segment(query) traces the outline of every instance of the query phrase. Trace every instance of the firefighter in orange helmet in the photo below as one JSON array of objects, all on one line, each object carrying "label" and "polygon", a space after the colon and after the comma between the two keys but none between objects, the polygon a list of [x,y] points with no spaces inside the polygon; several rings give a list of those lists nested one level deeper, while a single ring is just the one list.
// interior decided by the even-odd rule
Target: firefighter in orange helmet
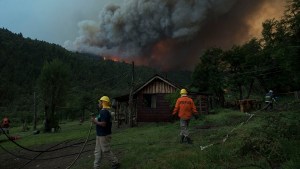
[{"label": "firefighter in orange helmet", "polygon": [[198,112],[197,111],[193,100],[187,96],[187,92],[188,93],[186,89],[181,89],[180,93],[181,97],[177,99],[175,107],[172,114],[173,114],[174,117],[178,111],[178,116],[180,119],[180,126],[181,130],[180,134],[181,138],[180,142],[182,143],[186,140],[188,144],[192,144],[192,141],[189,136],[189,129],[188,131],[189,122],[192,116],[194,116],[197,120],[198,116]]}]

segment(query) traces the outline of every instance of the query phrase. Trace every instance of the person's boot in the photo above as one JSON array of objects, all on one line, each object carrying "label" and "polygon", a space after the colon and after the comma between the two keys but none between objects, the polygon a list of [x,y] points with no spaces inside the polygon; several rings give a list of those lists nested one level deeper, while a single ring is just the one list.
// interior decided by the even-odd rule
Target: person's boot
[{"label": "person's boot", "polygon": [[182,135],[180,141],[180,143],[184,143],[185,138],[186,137]]},{"label": "person's boot", "polygon": [[188,145],[189,144],[193,144],[193,141],[188,137],[186,137]]},{"label": "person's boot", "polygon": [[112,169],[119,169],[120,167],[120,163],[116,163],[118,164],[114,164],[112,167]]}]

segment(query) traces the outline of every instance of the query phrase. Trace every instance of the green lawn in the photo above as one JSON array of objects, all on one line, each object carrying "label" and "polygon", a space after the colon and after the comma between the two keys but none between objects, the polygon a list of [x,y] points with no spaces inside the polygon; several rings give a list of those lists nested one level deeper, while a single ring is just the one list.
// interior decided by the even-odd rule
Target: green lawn
[{"label": "green lawn", "polygon": [[[87,134],[90,127],[90,124],[87,122],[82,125],[79,125],[79,122],[65,122],[67,123],[60,124],[61,128],[62,128],[60,132],[54,133],[45,133],[41,132],[40,134],[34,135],[32,130],[31,130],[24,132],[21,131],[21,127],[14,127],[10,129],[10,132],[11,136],[17,136],[21,137],[16,142],[27,147],[53,143],[58,143],[67,140],[85,138]],[[0,144],[2,145],[2,146],[9,149],[12,149],[17,146],[9,142],[4,142]],[[0,136],[0,140],[4,140],[8,138],[3,134],[1,135]],[[37,128],[42,128],[42,126],[37,126]]]},{"label": "green lawn", "polygon": [[[299,111],[281,112],[259,112],[255,115],[246,123],[250,116],[241,112],[229,110],[217,110],[214,114],[202,116],[199,120],[192,119],[190,125],[191,137],[195,143],[191,145],[179,143],[179,122],[171,123],[156,123],[140,124],[138,127],[121,129],[114,128],[112,144],[113,151],[118,157],[121,163],[121,168],[136,169],[204,169],[241,168],[245,169],[266,168],[281,168],[292,169],[300,167],[299,142],[299,126],[300,122]],[[83,139],[87,136],[90,125],[88,121],[81,125],[77,122],[68,122],[62,125],[62,132],[45,134],[33,135],[29,132],[23,133],[17,128],[12,128],[11,133],[15,132],[23,137],[17,142],[27,147],[42,144],[58,143],[65,140],[72,139]],[[83,155],[74,165],[74,169],[92,168],[93,160],[93,156]],[[8,142],[3,142],[2,146],[14,149],[15,146]],[[95,132],[93,127],[90,139],[95,137]],[[110,168],[106,159],[103,168]],[[1,134],[0,139],[4,139]]]}]

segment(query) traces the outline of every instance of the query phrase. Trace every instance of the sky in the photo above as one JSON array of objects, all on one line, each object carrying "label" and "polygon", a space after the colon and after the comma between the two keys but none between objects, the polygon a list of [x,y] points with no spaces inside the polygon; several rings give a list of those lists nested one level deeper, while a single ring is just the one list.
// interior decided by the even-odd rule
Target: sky
[{"label": "sky", "polygon": [[22,33],[23,36],[52,43],[58,44],[71,51],[85,52],[90,53],[114,60],[134,61],[139,65],[148,65],[162,70],[187,69],[193,68],[199,57],[204,50],[211,47],[220,47],[226,50],[236,44],[238,45],[244,43],[254,37],[261,37],[262,23],[265,19],[279,18],[283,15],[285,0],[33,0],[0,0],[0,27],[6,28],[15,33]]},{"label": "sky", "polygon": [[65,41],[75,39],[78,33],[78,28],[77,24],[83,20],[96,20],[104,6],[109,3],[114,3],[118,4],[122,3],[122,0],[0,0],[0,27],[3,27],[15,33],[22,33],[24,37],[29,37],[33,39],[41,40],[62,45]]}]

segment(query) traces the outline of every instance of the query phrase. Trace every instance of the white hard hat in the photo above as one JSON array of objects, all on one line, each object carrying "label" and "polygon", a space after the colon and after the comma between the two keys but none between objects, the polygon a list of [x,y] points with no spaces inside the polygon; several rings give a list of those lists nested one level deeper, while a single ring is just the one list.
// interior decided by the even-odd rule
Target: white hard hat
[{"label": "white hard hat", "polygon": [[268,91],[272,93],[274,91],[270,90]]}]

